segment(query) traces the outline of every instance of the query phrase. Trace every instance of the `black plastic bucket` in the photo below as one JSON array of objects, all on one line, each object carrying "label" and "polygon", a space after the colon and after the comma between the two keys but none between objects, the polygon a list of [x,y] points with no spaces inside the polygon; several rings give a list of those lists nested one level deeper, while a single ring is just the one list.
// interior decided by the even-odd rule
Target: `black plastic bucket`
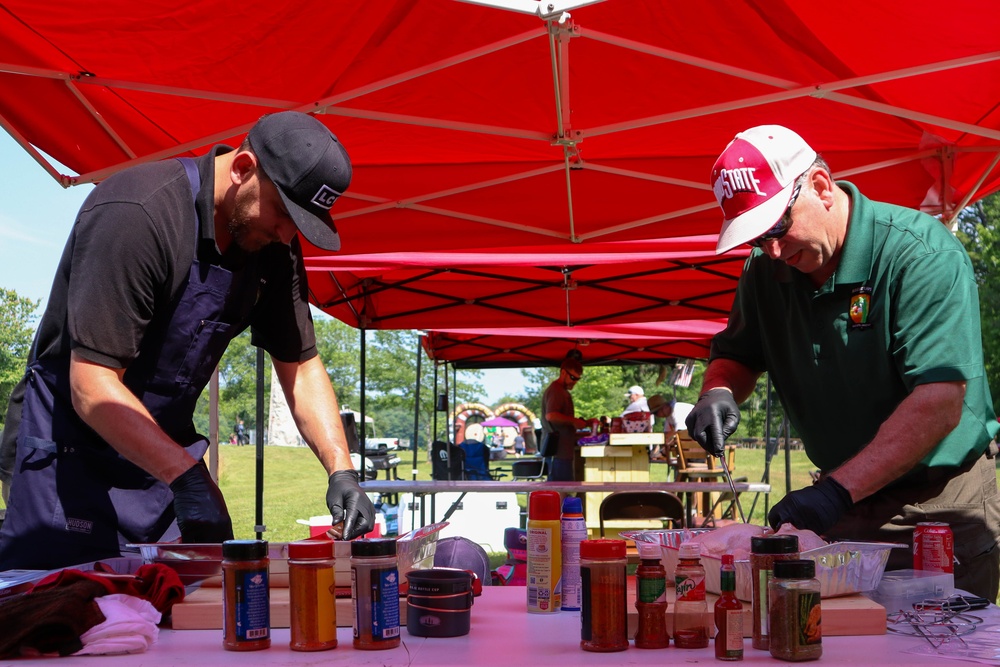
[{"label": "black plastic bucket", "polygon": [[425,570],[412,570],[407,573],[408,586],[407,605],[407,630],[410,635],[425,637],[454,637],[469,634],[473,599],[472,574],[468,571],[453,569],[432,568]]}]

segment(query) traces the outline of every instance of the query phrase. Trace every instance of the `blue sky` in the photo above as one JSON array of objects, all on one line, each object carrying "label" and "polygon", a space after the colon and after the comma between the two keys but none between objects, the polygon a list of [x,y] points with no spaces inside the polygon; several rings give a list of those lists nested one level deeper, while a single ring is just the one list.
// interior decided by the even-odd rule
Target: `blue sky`
[{"label": "blue sky", "polygon": [[[88,185],[63,188],[5,132],[0,131],[0,286],[14,290],[22,296],[41,301],[44,307],[55,271],[75,214],[93,186]],[[484,401],[492,405],[505,393],[520,393],[525,385],[520,369],[485,370],[483,383],[487,391]]]}]

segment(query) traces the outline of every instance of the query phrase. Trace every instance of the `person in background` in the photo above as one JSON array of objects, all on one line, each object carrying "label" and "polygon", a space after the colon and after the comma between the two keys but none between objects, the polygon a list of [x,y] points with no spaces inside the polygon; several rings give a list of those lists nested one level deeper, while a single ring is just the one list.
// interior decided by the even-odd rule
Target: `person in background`
[{"label": "person in background", "polygon": [[[835,539],[890,541],[910,546],[917,522],[947,522],[954,534],[956,587],[995,601],[1000,580],[1000,509],[995,462],[998,425],[984,371],[977,286],[971,263],[962,245],[941,221],[914,210],[869,200],[851,182],[834,180],[825,161],[796,133],[782,126],[755,127],[737,135],[718,158],[710,180],[724,217],[716,249],[720,254],[745,243],[753,247],[740,278],[727,327],[714,337],[699,400],[685,421],[690,433],[709,453],[719,455],[741,419],[738,404],[749,397],[760,374],[767,371],[812,463],[821,470],[816,484],[789,493],[770,510],[767,521],[774,529],[786,523]],[[888,569],[913,567],[909,549],[892,549]],[[827,409],[833,396],[838,409]]]},{"label": "person in background", "polygon": [[648,405],[653,418],[659,418],[663,420],[664,446],[654,445],[651,450],[650,455],[651,460],[664,461],[668,460],[668,444],[677,432],[677,423],[673,413],[677,401],[673,398],[668,400],[661,394],[656,394],[648,399]]},{"label": "person in background", "polygon": [[0,571],[14,568],[51,569],[117,556],[124,544],[172,541],[217,543],[234,537],[225,499],[202,460],[210,441],[194,429],[195,405],[231,339],[249,327],[254,345],[267,349],[298,428],[329,476],[326,503],[347,540],[374,528],[374,507],[362,489],[350,458],[335,392],[317,351],[299,234],[321,249],[338,250],[341,244],[329,210],[352,180],[349,156],[333,134],[315,116],[282,111],[261,117],[239,149],[218,145],[202,156],[137,165],[108,177],[91,192],[78,214],[58,268],[48,305],[36,332],[26,374],[13,393],[0,446],[0,479],[10,487],[10,503],[0,534]]},{"label": "person in background", "polygon": [[577,430],[585,428],[587,424],[584,420],[576,417],[571,391],[581,379],[583,372],[582,362],[574,358],[567,358],[561,363],[559,376],[543,391],[542,408],[543,442],[546,433],[558,432],[558,452],[548,463],[548,481],[574,481],[574,466],[577,446]]},{"label": "person in background", "polygon": [[628,413],[635,412],[650,412],[649,406],[645,397],[643,387],[636,385],[630,387],[624,397],[629,400],[629,403],[622,413],[623,416]]},{"label": "person in background", "polygon": [[516,457],[520,457],[524,455],[525,451],[525,440],[522,434],[519,432],[515,437],[513,442],[515,454]]}]

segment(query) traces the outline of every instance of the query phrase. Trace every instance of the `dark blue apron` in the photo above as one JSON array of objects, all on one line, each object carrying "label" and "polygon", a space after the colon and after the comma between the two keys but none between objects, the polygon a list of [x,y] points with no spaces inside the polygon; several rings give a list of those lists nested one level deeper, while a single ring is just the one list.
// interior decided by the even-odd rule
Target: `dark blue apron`
[{"label": "dark blue apron", "polygon": [[[155,542],[177,537],[170,488],[121,456],[78,417],[72,406],[69,382],[69,358],[33,360],[29,365],[8,512],[0,533],[0,570],[15,568],[49,569],[118,556],[122,544]],[[185,286],[167,310],[157,314],[147,327],[138,357],[128,366],[123,382],[138,397],[164,431],[196,459],[201,459],[208,447],[208,440],[196,432],[192,419],[196,402],[231,340],[241,328],[223,321],[233,275],[223,268],[197,261],[199,226],[195,204],[195,254]],[[190,180],[194,202],[200,189],[199,175],[194,160],[180,159]]]}]

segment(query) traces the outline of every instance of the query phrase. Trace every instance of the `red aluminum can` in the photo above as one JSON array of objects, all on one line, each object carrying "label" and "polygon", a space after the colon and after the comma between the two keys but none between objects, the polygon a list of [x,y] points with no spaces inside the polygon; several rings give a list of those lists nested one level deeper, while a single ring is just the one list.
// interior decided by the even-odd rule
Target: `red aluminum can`
[{"label": "red aluminum can", "polygon": [[953,573],[954,553],[954,540],[952,531],[947,523],[939,522],[921,522],[916,525],[913,535],[913,545],[914,569],[933,572]]}]

